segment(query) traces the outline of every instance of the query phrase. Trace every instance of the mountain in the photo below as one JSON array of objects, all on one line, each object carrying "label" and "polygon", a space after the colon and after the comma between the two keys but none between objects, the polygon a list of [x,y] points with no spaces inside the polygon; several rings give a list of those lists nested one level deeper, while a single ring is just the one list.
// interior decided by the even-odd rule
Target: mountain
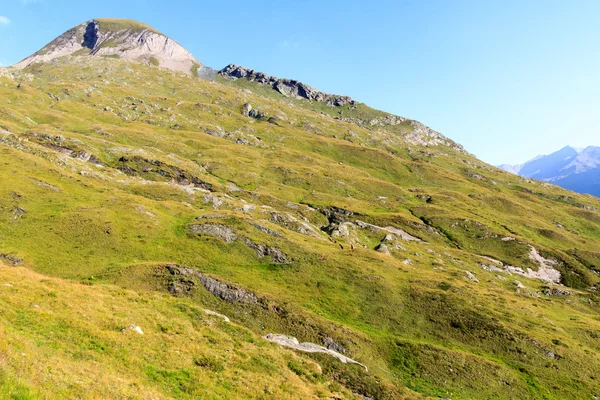
[{"label": "mountain", "polygon": [[[103,56],[89,51],[61,53],[86,41],[76,36],[72,45],[51,45],[52,58],[31,58],[29,63],[0,71],[0,355],[0,398],[109,398],[414,399],[425,398],[568,399],[593,398],[599,394],[600,308],[600,199],[508,173],[480,161],[455,142],[418,121],[375,110],[354,99],[322,93],[301,82],[234,67],[205,80],[151,62],[143,56],[127,58],[128,45]],[[127,21],[94,20],[99,33],[120,40],[156,30]]]},{"label": "mountain", "polygon": [[522,166],[522,164],[518,165],[502,164],[497,167],[513,174],[518,175],[520,170]]},{"label": "mountain", "polygon": [[590,146],[584,149],[576,149],[569,146],[549,155],[539,156],[521,165],[516,166],[504,165],[498,167],[512,173],[527,177],[549,182],[576,192],[589,194],[600,196],[600,147]]},{"label": "mountain", "polygon": [[68,55],[114,57],[129,60],[136,60],[189,74],[197,74],[202,65],[184,48],[175,41],[146,25],[135,21],[116,19],[94,19],[69,30],[55,39],[40,50],[18,63],[13,67],[21,69],[35,63],[44,62]]}]

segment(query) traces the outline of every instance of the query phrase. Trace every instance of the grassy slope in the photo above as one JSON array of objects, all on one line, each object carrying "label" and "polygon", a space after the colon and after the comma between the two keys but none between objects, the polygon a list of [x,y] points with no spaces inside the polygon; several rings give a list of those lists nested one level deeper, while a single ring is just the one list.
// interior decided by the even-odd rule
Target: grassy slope
[{"label": "grassy slope", "polygon": [[[369,373],[317,356],[327,376],[357,392],[381,398],[397,398],[407,387],[427,395],[460,398],[584,398],[600,392],[597,374],[600,345],[597,294],[588,288],[597,284],[600,261],[597,251],[600,201],[510,175],[448,148],[406,145],[400,130],[367,129],[321,114],[320,104],[289,101],[261,88],[247,86],[245,91],[121,61],[91,59],[81,65],[63,60],[32,68],[15,78],[0,78],[0,127],[11,133],[0,136],[2,159],[0,173],[6,183],[0,187],[0,252],[24,258],[26,265],[42,273],[89,283],[114,283],[141,293],[165,292],[171,278],[157,266],[174,261],[252,290],[278,306],[274,310],[225,302],[197,287],[187,295],[193,303],[217,309],[257,333],[278,332],[317,342],[330,336],[347,348],[350,355],[371,367]],[[331,242],[323,231],[319,240],[272,222],[271,210],[303,218],[317,228],[327,224],[326,217],[314,209],[333,205],[354,211],[362,221],[404,229],[428,243],[405,242],[388,257],[373,250],[384,234],[365,230],[357,231],[354,251]],[[488,272],[479,267],[484,254],[519,267],[537,269],[528,258],[529,244],[562,263],[559,268],[573,295],[568,297],[529,296],[545,287],[540,281]],[[295,259],[290,265],[277,265],[257,256],[239,240],[228,245],[217,239],[192,237],[187,227],[198,215],[224,214],[217,220],[256,242],[276,245]],[[139,176],[128,176],[118,171],[121,156],[135,156],[175,166],[211,184],[223,204],[217,208],[204,192],[191,193],[136,161],[127,161]],[[260,111],[280,118],[278,125],[243,117],[239,110],[248,101]],[[107,165],[102,168],[59,153],[60,148],[89,151]],[[282,235],[269,236],[249,223],[257,221]],[[465,269],[476,274],[479,284],[465,278]],[[529,289],[515,292],[515,277]],[[363,118],[381,114],[365,108]],[[243,212],[240,207],[251,204],[257,208]],[[501,241],[504,236],[516,237],[516,241]]]},{"label": "grassy slope", "polygon": [[137,21],[125,19],[104,18],[94,19],[99,22],[100,28],[101,31],[116,32],[127,29],[136,32],[140,32],[144,30],[149,30],[153,32],[160,33],[150,26],[146,24]]},{"label": "grassy slope", "polygon": [[[138,293],[113,286],[100,285],[90,286],[47,277],[23,268],[16,268],[0,265],[0,306],[3,311],[0,317],[0,398],[193,398],[214,399],[227,397],[232,392],[241,398],[325,398],[335,394],[346,396],[350,394],[338,384],[326,381],[313,360],[278,348],[245,329],[207,314],[192,301],[154,293]],[[144,334],[120,330],[134,323],[142,327]]]}]

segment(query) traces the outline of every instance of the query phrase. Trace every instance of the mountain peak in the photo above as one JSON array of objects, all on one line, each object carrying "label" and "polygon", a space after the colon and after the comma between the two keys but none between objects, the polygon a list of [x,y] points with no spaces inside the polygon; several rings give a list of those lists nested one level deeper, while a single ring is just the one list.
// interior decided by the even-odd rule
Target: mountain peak
[{"label": "mountain peak", "polygon": [[173,40],[151,27],[138,21],[123,19],[93,19],[77,26],[62,34],[37,52],[13,66],[20,69],[37,62],[46,62],[59,57],[68,56],[102,56],[142,61],[147,63],[196,76],[202,64],[194,58],[190,52]]},{"label": "mountain peak", "polygon": [[556,152],[554,153],[564,153],[562,152],[574,153],[572,152],[578,153],[579,151],[575,148],[569,145],[565,146],[563,148]]}]

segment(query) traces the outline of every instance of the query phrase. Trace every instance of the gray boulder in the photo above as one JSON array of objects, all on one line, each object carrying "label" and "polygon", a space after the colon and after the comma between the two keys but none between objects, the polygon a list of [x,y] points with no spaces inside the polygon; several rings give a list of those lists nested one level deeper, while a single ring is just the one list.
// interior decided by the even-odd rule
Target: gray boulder
[{"label": "gray boulder", "polygon": [[231,228],[227,226],[220,224],[216,224],[206,223],[204,224],[194,224],[190,225],[189,229],[192,234],[196,234],[202,236],[211,236],[216,237],[228,243],[234,242],[237,238],[235,231]]}]

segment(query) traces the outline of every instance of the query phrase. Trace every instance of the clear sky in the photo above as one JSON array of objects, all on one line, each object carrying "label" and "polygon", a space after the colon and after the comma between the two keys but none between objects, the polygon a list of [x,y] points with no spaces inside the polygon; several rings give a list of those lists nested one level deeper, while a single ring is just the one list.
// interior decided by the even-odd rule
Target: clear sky
[{"label": "clear sky", "polygon": [[600,144],[600,0],[409,0],[382,1],[374,0],[254,0],[250,1],[156,0],[0,0],[0,64],[10,65],[29,55],[66,30],[89,19],[107,17],[135,19],[147,23],[178,41],[206,65],[219,69],[230,63],[244,65],[276,76],[298,79],[323,91],[348,95],[373,107],[421,121],[465,146],[467,150],[490,164],[519,163],[538,155],[550,153],[568,144],[577,147]]}]

